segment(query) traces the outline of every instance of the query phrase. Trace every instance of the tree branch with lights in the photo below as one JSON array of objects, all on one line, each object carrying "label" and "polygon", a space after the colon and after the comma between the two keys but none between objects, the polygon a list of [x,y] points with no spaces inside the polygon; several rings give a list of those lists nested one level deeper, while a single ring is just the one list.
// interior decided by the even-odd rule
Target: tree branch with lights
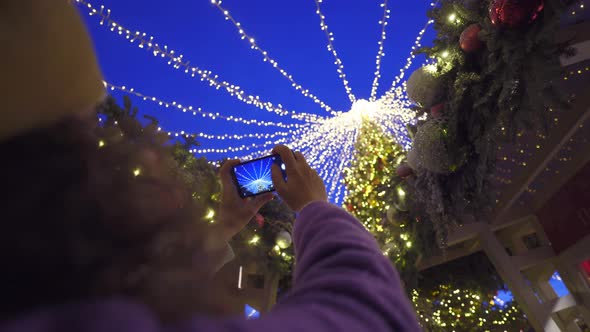
[{"label": "tree branch with lights", "polygon": [[483,253],[471,255],[450,263],[432,267],[424,271],[418,272],[418,265],[421,259],[440,254],[440,250],[434,241],[435,233],[427,214],[422,213],[419,205],[408,190],[408,185],[403,179],[412,174],[412,169],[402,164],[406,157],[405,153],[392,136],[382,130],[380,126],[365,118],[360,131],[351,165],[345,169],[344,175],[348,193],[344,201],[345,208],[357,217],[374,236],[381,247],[384,255],[395,265],[413,303],[421,324],[430,331],[443,331],[449,328],[471,331],[474,327],[493,330],[499,328],[509,329],[524,328],[529,325],[515,303],[511,302],[504,305],[494,304],[494,298],[499,289],[504,287],[502,281],[491,263]]},{"label": "tree branch with lights", "polygon": [[555,85],[562,71],[559,61],[559,56],[570,53],[566,46],[555,42],[555,35],[559,28],[560,16],[571,1],[551,0],[494,0],[490,2],[446,0],[429,13],[437,32],[433,46],[419,50],[435,61],[413,72],[407,83],[407,95],[427,116],[426,120],[419,123],[415,131],[412,150],[408,154],[408,164],[416,173],[407,179],[414,197],[426,211],[437,235],[436,240],[441,248],[446,247],[446,238],[451,227],[467,222],[489,220],[492,214],[491,177],[494,173],[498,145],[503,142],[516,140],[517,134],[525,130],[546,131],[549,108],[568,108],[567,98]]},{"label": "tree branch with lights", "polygon": [[[197,158],[193,152],[198,144],[196,135],[186,133],[177,140],[172,139],[177,137],[158,130],[159,124],[155,117],[144,115],[147,124],[143,126],[137,118],[138,110],[132,106],[130,98],[126,96],[123,99],[123,107],[119,106],[114,98],[110,97],[100,106],[99,113],[103,119],[101,127],[105,137],[110,138],[99,141],[99,147],[108,145],[110,139],[115,140],[123,135],[131,135],[156,140],[155,145],[160,151],[156,154],[147,157],[169,158],[170,171],[175,173],[177,177],[181,179],[187,189],[191,190],[193,199],[197,200],[206,207],[203,221],[214,225],[220,201],[221,186],[217,175],[218,169],[203,157]],[[293,212],[279,200],[274,200],[265,205],[243,231],[236,236],[230,243],[239,261],[244,264],[254,264],[261,268],[261,273],[275,273],[281,276],[290,277],[293,260],[293,249],[291,243],[292,226],[295,216]],[[138,176],[141,172],[141,166],[133,170]]]}]

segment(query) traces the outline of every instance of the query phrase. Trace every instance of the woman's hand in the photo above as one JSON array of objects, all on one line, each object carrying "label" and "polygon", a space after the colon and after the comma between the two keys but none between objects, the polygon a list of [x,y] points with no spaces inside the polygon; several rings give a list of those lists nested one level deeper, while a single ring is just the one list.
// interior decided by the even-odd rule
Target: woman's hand
[{"label": "woman's hand", "polygon": [[313,202],[320,201],[326,202],[328,199],[325,184],[316,171],[310,167],[302,153],[298,152],[293,152],[287,147],[283,145],[278,145],[273,149],[273,153],[279,154],[286,167],[287,183],[283,178],[281,171],[277,165],[272,165],[272,175],[273,183],[279,195],[288,206],[296,212],[300,212],[304,207]]},{"label": "woman's hand", "polygon": [[255,215],[263,205],[272,200],[273,194],[269,193],[251,198],[241,198],[235,185],[231,174],[232,168],[241,162],[238,160],[227,160],[222,166],[220,170],[220,175],[222,183],[222,198],[217,220],[221,229],[225,241],[229,241],[234,236],[242,230]]}]

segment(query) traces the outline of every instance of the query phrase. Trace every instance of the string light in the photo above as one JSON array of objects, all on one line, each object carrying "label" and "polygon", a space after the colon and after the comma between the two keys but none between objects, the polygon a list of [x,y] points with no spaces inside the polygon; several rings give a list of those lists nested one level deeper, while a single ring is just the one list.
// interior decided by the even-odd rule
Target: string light
[{"label": "string light", "polygon": [[576,75],[578,76],[584,74],[589,74],[590,72],[590,67],[587,66],[587,67],[576,70],[569,71],[563,78],[563,80],[567,80],[576,76]]},{"label": "string light", "polygon": [[210,208],[205,216],[205,219],[210,220],[211,223],[215,222],[214,221],[215,214],[215,210],[211,209]]},{"label": "string light", "polygon": [[381,61],[384,55],[385,55],[383,51],[386,38],[386,27],[388,23],[390,16],[390,11],[387,6],[388,4],[387,0],[385,0],[381,5],[384,9],[383,17],[379,24],[381,24],[381,38],[378,44],[378,50],[376,58],[376,67],[374,80],[372,86],[370,101],[375,101],[376,99],[377,90],[379,85],[379,80],[381,76]]},{"label": "string light", "polygon": [[[219,154],[240,152],[244,151],[248,151],[253,149],[266,148],[270,146],[274,146],[278,144],[285,144],[290,140],[287,138],[282,138],[277,140],[268,140],[264,143],[256,144],[255,143],[249,144],[243,144],[239,146],[220,149],[209,148],[205,149],[192,149],[188,151],[191,153],[195,153],[199,154],[208,153],[215,153]],[[180,132],[163,130],[161,126],[157,130],[164,132],[171,137],[184,137],[186,138],[199,136],[199,134],[188,134],[188,132],[182,131]],[[271,134],[270,133],[269,138],[270,139],[274,138],[279,135]],[[298,131],[293,132],[298,135],[299,131]],[[234,158],[238,158],[236,155]]]},{"label": "string light", "polygon": [[[291,132],[277,132],[270,134],[259,134],[231,135],[227,134],[223,135],[210,135],[201,133],[195,134],[189,134],[189,131],[185,131],[183,130],[179,132],[173,131],[167,131],[160,127],[156,130],[166,133],[169,137],[183,137],[187,138],[192,137],[196,137],[214,139],[234,139],[239,140],[249,138],[261,138],[270,139],[265,142],[258,144],[254,143],[250,144],[243,144],[238,146],[222,148],[190,149],[188,153],[203,154],[209,154],[213,153],[220,154],[234,153],[238,152],[249,151],[255,149],[267,148],[279,144],[284,144],[288,142],[292,136],[298,136],[313,129],[309,126],[302,126],[299,129]],[[99,148],[104,146],[105,142],[101,140],[98,142]],[[280,136],[284,137],[276,140],[269,140]],[[134,174],[141,171],[139,170],[134,170]],[[213,166],[218,163],[212,162]],[[116,120],[114,125],[117,125]],[[234,158],[238,158],[236,155]]]},{"label": "string light", "polygon": [[[349,133],[353,136],[348,140],[347,146],[342,151],[341,162],[337,170],[337,174],[333,175],[332,184],[329,193],[330,197],[334,197],[335,204],[339,205],[340,201],[344,196],[339,194],[342,190],[344,183],[342,175],[345,167],[348,165],[349,161],[343,156],[349,156],[353,155],[354,147],[353,142],[356,142],[358,135],[358,130],[354,130]],[[334,177],[338,177],[335,180]],[[335,185],[337,182],[337,186]]]},{"label": "string light", "polygon": [[329,29],[325,21],[325,17],[321,11],[320,5],[324,0],[315,0],[316,6],[316,13],[320,19],[320,26],[321,30],[325,33],[327,40],[328,45],[327,46],[328,51],[331,52],[335,60],[335,64],[337,67],[337,71],[342,81],[349,99],[353,104],[356,100],[356,98],[352,92],[347,80],[346,75],[344,71],[344,66],[342,61],[339,57],[337,52],[333,44],[335,38],[333,33],[329,31]]},{"label": "string light", "polygon": [[[197,77],[218,89],[224,89],[231,95],[246,103],[251,104],[282,116],[288,116],[306,123],[296,123],[270,122],[223,115],[219,113],[207,112],[200,108],[183,105],[175,101],[166,101],[156,97],[146,95],[125,86],[120,86],[105,82],[105,88],[121,91],[166,108],[171,108],[197,116],[259,126],[274,126],[286,129],[272,134],[258,133],[239,135],[226,134],[218,135],[201,133],[190,135],[184,130],[177,132],[167,132],[170,137],[198,137],[202,139],[228,140],[256,139],[261,141],[222,148],[202,148],[189,150],[193,154],[232,154],[241,155],[243,159],[255,158],[267,154],[272,147],[278,144],[287,144],[295,150],[304,152],[311,166],[315,168],[326,183],[330,199],[338,204],[343,197],[344,183],[342,176],[344,168],[348,165],[353,154],[361,123],[365,119],[376,122],[385,132],[393,134],[397,142],[407,150],[410,146],[406,125],[415,121],[416,113],[410,108],[411,104],[405,95],[405,82],[394,88],[380,99],[376,98],[386,35],[385,31],[390,14],[386,0],[382,5],[384,9],[381,38],[376,59],[376,77],[369,100],[357,100],[352,93],[344,72],[344,66],[333,45],[334,35],[329,30],[320,8],[321,0],[316,0],[317,14],[320,18],[320,27],[324,32],[328,40],[328,50],[334,56],[337,69],[352,105],[348,112],[335,112],[315,96],[304,89],[272,58],[255,41],[217,0],[211,1],[237,29],[241,37],[250,43],[251,48],[263,55],[263,60],[267,61],[292,83],[293,87],[331,113],[332,117],[322,117],[314,114],[300,113],[285,110],[281,105],[275,106],[270,103],[263,103],[260,98],[248,95],[239,87],[220,80],[212,72],[191,66],[189,61],[166,46],[162,47],[145,33],[138,31],[132,32],[111,19],[111,11],[101,6],[100,11],[95,9],[85,0],[76,0],[93,15],[99,16],[101,24],[140,47],[149,50],[154,56],[167,59],[169,65],[181,70],[192,77]],[[419,47],[426,28],[433,21],[429,21],[416,40],[415,46]],[[407,60],[410,67],[413,55]],[[402,69],[400,77],[404,78]]]},{"label": "string light", "polygon": [[97,16],[100,18],[99,25],[105,25],[112,32],[118,35],[123,36],[131,43],[135,43],[140,48],[151,52],[152,56],[167,59],[167,64],[177,70],[181,70],[186,74],[193,78],[197,78],[203,81],[207,81],[209,85],[219,90],[222,89],[232,96],[245,103],[281,116],[289,116],[294,119],[310,122],[318,121],[321,117],[315,114],[301,113],[284,109],[281,104],[275,105],[270,102],[265,102],[261,100],[259,96],[251,95],[243,91],[240,86],[236,85],[220,80],[218,75],[214,75],[211,71],[201,69],[197,66],[191,65],[189,60],[185,59],[183,54],[180,54],[166,45],[161,46],[155,40],[153,36],[147,37],[147,33],[139,31],[133,32],[111,18],[111,10],[101,5],[99,10],[86,0],[76,0],[74,1],[87,11],[90,16]]},{"label": "string light", "polygon": [[[435,20],[428,20],[424,27],[420,31],[417,36],[413,46],[411,48],[411,52],[410,56],[406,60],[406,64],[400,69],[400,73],[396,76],[390,88],[389,93],[391,93],[398,85],[404,77],[406,72],[412,65],[415,58],[414,51],[415,51],[422,46],[421,43],[423,37],[429,26],[433,24]],[[430,4],[431,8],[435,7],[439,4],[439,0]]]},{"label": "string light", "polygon": [[291,84],[293,88],[301,93],[302,95],[311,99],[323,109],[333,115],[338,114],[332,108],[321,100],[307,89],[305,89],[298,83],[294,79],[291,74],[290,74],[279,65],[277,61],[270,56],[267,51],[263,49],[257,44],[256,39],[249,35],[247,33],[241,23],[235,20],[228,10],[221,6],[221,0],[211,0],[212,4],[215,5],[224,16],[226,20],[230,21],[236,28],[241,37],[241,39],[249,42],[251,49],[258,51],[262,56],[264,62],[267,62],[280,72]]},{"label": "string light", "polygon": [[[583,13],[584,9],[585,9],[584,0],[582,0],[577,4],[572,5],[572,10],[570,13],[571,16],[575,16],[581,12]],[[580,11],[576,11],[576,8],[580,9],[578,10]]]},{"label": "string light", "polygon": [[188,151],[194,153],[200,154],[211,153],[224,154],[233,153],[252,150],[255,149],[259,149],[268,148],[269,146],[273,146],[279,144],[284,144],[289,141],[286,137],[275,141],[267,141],[263,143],[259,144],[251,143],[253,144],[245,144],[235,147],[229,147],[221,149],[212,148],[204,149],[194,149]]},{"label": "string light", "polygon": [[259,243],[260,239],[260,236],[258,235],[254,235],[250,241],[249,240],[249,244],[255,245]]},{"label": "string light", "polygon": [[283,136],[289,136],[293,135],[293,132],[277,132],[273,133],[259,133],[238,135],[234,134],[213,135],[201,133],[196,134],[196,136],[203,139],[212,140],[231,140],[254,139],[272,139],[276,137]]},{"label": "string light", "polygon": [[248,125],[254,125],[267,127],[268,126],[274,126],[284,128],[300,128],[306,125],[296,123],[292,124],[288,124],[280,122],[274,122],[262,121],[254,119],[246,119],[241,117],[229,116],[225,116],[219,113],[212,113],[203,111],[202,108],[184,105],[176,102],[177,101],[165,101],[153,96],[146,95],[126,86],[120,86],[104,81],[103,80],[104,87],[112,91],[117,90],[141,98],[145,101],[151,102],[167,108],[175,108],[185,113],[191,114],[194,116],[200,115],[204,118],[217,119],[222,119],[231,122],[237,122]]}]

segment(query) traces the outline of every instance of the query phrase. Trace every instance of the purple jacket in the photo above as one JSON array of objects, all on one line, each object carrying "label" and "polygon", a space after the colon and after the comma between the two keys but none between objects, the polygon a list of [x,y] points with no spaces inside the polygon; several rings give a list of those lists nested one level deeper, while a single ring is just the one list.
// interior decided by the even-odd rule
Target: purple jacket
[{"label": "purple jacket", "polygon": [[172,326],[161,326],[151,312],[142,305],[119,299],[108,300],[98,303],[63,306],[32,314],[19,320],[0,325],[0,332],[50,332],[73,331],[96,332],[116,331],[135,332],[190,332],[204,331],[209,332],[338,331],[370,332],[389,331],[421,331],[410,303],[403,290],[397,273],[383,254],[373,238],[356,219],[343,210],[327,203],[317,202],[309,205],[300,214],[294,228],[294,239],[297,263],[294,278],[294,286],[290,294],[269,313],[256,320],[246,320],[242,318],[215,319],[199,316],[183,323]]}]

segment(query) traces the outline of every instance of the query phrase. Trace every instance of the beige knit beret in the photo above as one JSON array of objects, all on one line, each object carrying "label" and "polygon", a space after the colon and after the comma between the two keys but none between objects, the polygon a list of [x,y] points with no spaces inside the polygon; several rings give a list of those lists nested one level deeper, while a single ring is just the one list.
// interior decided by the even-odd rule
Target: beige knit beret
[{"label": "beige knit beret", "polygon": [[0,92],[2,96],[0,103],[0,141],[34,128],[51,125],[67,115],[87,110],[101,101],[105,94],[102,77],[90,38],[76,9],[67,0],[0,0],[0,40],[2,47],[0,54]]}]

